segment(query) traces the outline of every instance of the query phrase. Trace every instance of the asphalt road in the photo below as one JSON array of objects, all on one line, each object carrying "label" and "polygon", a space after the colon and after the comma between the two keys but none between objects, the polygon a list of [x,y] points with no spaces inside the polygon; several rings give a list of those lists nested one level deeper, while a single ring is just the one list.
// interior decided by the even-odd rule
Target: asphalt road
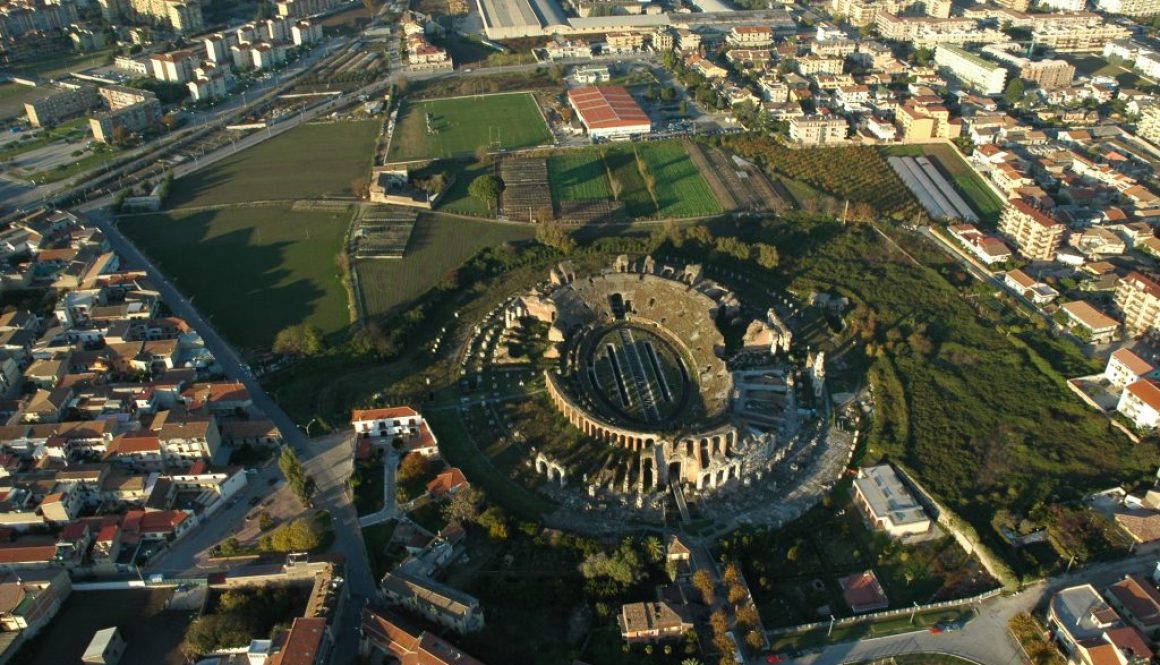
[{"label": "asphalt road", "polygon": [[[314,477],[318,488],[313,507],[331,514],[335,530],[334,550],[346,558],[345,578],[349,595],[348,605],[334,631],[337,636],[334,660],[335,665],[343,665],[354,662],[357,649],[356,633],[360,609],[366,600],[377,598],[377,586],[370,569],[355,510],[347,490],[352,467],[353,437],[344,434],[309,440],[296,423],[291,420],[268,395],[231,346],[191,303],[112,223],[106,208],[87,211],[88,220],[102,229],[112,248],[131,265],[144,269],[173,313],[191,324],[228,375],[242,382],[250,392],[254,406],[272,420],[282,433],[286,443],[293,446],[302,459],[307,472]],[[205,540],[226,538],[235,522],[229,519],[232,513],[214,517],[203,527],[205,534],[190,534],[190,552]],[[177,562],[188,563],[189,559],[178,557]],[[235,511],[244,507],[240,504],[228,510]],[[170,567],[163,558],[160,563]]]}]

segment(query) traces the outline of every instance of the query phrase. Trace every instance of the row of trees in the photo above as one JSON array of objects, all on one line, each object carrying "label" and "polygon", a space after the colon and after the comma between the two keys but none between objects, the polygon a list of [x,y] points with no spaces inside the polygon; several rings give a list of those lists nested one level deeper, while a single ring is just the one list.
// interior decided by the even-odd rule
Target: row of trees
[{"label": "row of trees", "polygon": [[279,466],[293,492],[304,505],[310,506],[313,495],[316,489],[316,483],[312,476],[306,473],[301,461],[292,447],[288,445],[283,447],[279,460]]}]

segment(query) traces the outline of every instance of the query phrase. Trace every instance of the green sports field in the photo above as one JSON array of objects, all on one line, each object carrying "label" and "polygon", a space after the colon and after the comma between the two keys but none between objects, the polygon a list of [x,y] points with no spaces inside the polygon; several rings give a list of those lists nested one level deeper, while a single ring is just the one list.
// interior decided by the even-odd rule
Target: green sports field
[{"label": "green sports field", "polygon": [[[611,200],[613,189],[609,174],[620,186],[619,199],[630,216],[637,218],[681,218],[713,215],[721,211],[721,207],[682,144],[677,141],[657,141],[635,144],[617,144],[590,149],[556,152],[548,160],[554,202]],[[638,165],[637,154],[644,161],[655,182],[655,192],[649,192],[644,174]]]},{"label": "green sports field", "polygon": [[[403,102],[388,153],[389,161],[405,161],[444,157],[471,155],[481,146],[501,147],[509,149],[551,144],[551,135],[531,94],[527,93],[505,94],[450,98],[412,102]],[[431,132],[427,132],[428,114],[430,114]]]},{"label": "green sports field", "polygon": [[173,190],[166,204],[172,207],[204,206],[262,201],[354,196],[352,183],[367,176],[372,162],[380,122],[366,121],[308,124],[291,130],[174,182]]},{"label": "green sports field", "polygon": [[527,225],[505,224],[424,214],[419,217],[413,230],[405,259],[366,259],[358,261],[357,266],[361,295],[368,315],[375,316],[388,313],[396,307],[412,300],[437,285],[444,275],[457,267],[484,247],[534,237],[534,227]]},{"label": "green sports field", "polygon": [[592,153],[571,151],[554,154],[548,161],[552,197],[557,201],[597,201],[611,198],[604,167],[600,159],[593,159]]},{"label": "green sports field", "polygon": [[287,206],[256,206],[121,217],[118,227],[170,277],[233,343],[246,348],[268,348],[279,329],[302,322],[314,324],[329,334],[348,326],[349,316],[346,292],[339,277],[336,258],[347,229],[350,213],[295,213]]}]

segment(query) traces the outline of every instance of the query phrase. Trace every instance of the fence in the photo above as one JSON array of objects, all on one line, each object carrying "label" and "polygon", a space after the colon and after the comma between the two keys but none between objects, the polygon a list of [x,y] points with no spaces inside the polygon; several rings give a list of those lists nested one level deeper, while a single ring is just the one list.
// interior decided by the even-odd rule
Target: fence
[{"label": "fence", "polygon": [[[966,606],[997,596],[1003,591],[1000,587],[972,597],[914,606],[865,614],[857,616],[837,619],[833,622],[835,627],[839,627],[878,620],[905,616],[913,612],[922,612]],[[831,622],[827,621],[813,623],[769,630],[768,634],[772,640],[773,636],[802,632],[829,627]]]}]

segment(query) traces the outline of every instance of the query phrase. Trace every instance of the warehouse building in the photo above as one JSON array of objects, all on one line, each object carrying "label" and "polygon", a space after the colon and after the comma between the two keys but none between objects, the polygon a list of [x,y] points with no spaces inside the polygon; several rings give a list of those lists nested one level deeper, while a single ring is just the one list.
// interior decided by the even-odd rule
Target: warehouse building
[{"label": "warehouse building", "polygon": [[627,138],[631,136],[651,133],[651,122],[648,116],[635,101],[625,88],[616,86],[601,87],[589,86],[568,90],[569,102],[593,140]]},{"label": "warehouse building", "polygon": [[560,33],[568,33],[570,29],[568,19],[557,0],[476,0],[484,24],[486,36],[491,39],[506,39]]}]

